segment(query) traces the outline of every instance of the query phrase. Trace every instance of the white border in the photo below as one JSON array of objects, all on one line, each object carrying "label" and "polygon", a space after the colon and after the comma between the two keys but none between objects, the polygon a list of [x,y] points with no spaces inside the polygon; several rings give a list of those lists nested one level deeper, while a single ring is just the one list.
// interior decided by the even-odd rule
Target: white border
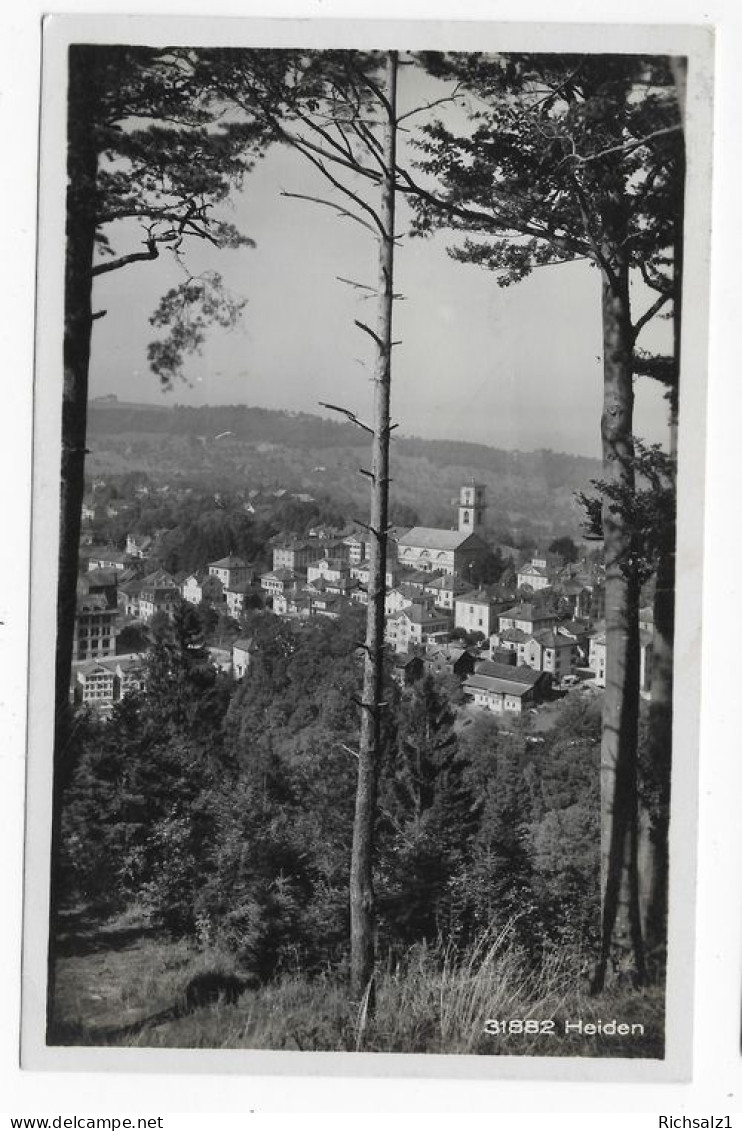
[{"label": "white border", "polygon": [[[589,1108],[593,1110],[604,1107],[604,1102],[600,1101],[596,1103],[597,1096],[602,1095],[607,1098],[607,1093],[605,1087],[601,1088],[596,1092],[594,1088],[586,1087],[580,1090],[578,1107],[585,1111]],[[739,1011],[736,1007],[731,1010],[727,1009],[724,1015],[723,1034],[727,1040],[726,1049],[733,1047],[736,1055],[737,1035],[733,1032],[733,1028],[729,1023],[733,1012],[738,1023],[738,1017]],[[683,406],[683,414],[688,416],[688,420],[693,420],[695,427],[702,431],[703,411],[703,403],[698,404],[690,404],[686,402]],[[48,524],[42,527],[42,534],[49,536],[47,542],[45,539],[45,555],[48,554],[47,562],[54,559],[55,548],[53,544],[56,540],[56,523],[53,523],[50,528]],[[50,422],[51,405],[46,405],[45,411],[40,411],[41,418],[39,422],[41,426],[41,430],[36,434],[39,436],[47,436],[51,442],[53,435],[53,431],[47,428]],[[738,898],[734,904],[735,913],[730,918],[734,920],[732,923],[726,922],[724,928],[727,934],[731,934],[732,942],[736,936],[737,943],[739,943],[739,925],[737,921],[739,914],[739,903]],[[686,810],[690,818],[690,827],[681,828],[676,820],[674,830],[674,842],[681,841],[689,834],[692,841],[693,809],[691,805],[690,810]],[[726,990],[727,996],[730,995],[736,990],[736,1003],[733,1002],[733,1006],[739,1002],[739,978],[738,971],[734,977],[729,978],[730,968],[727,963],[727,971]],[[20,261],[25,269],[24,279],[27,284],[28,280],[28,261],[27,257],[28,249],[28,239],[23,239],[24,234],[22,227],[18,232],[14,227],[14,233],[18,238],[18,244],[25,247],[26,257]],[[540,1087],[531,1083],[521,1095],[521,1100],[526,1099],[525,1105],[529,1110],[533,1110],[533,1102],[535,1098],[534,1086],[538,1088],[539,1092],[543,1093],[543,1089],[547,1086]],[[646,17],[649,13],[647,11],[646,6],[634,6],[643,8],[641,12],[637,12],[636,16],[632,17],[631,8],[632,4],[624,4],[622,7],[622,15],[624,19],[633,18],[641,19]],[[25,413],[22,417],[22,421],[26,426],[28,422],[28,410],[27,391],[25,387],[21,389],[21,408],[22,414]],[[692,881],[692,872],[690,876],[677,876],[678,883],[674,885],[674,897],[677,903],[683,885],[688,883],[688,879]],[[28,316],[29,310],[27,300],[28,296],[26,291],[26,301],[21,303],[24,319],[20,324],[22,329],[28,330]],[[684,653],[681,654],[692,656],[693,652],[697,652],[697,641],[691,640],[684,641]],[[690,719],[692,719],[693,713],[692,704],[690,709],[686,709],[684,700],[681,704],[682,719],[683,725]],[[736,1058],[730,1061],[726,1053],[723,1052],[720,1061],[717,1057],[716,1063],[717,1067],[721,1064],[725,1064],[728,1072],[730,1065],[736,1065]],[[739,860],[739,844],[732,841],[732,861],[738,868]],[[617,1094],[611,1098],[610,1103],[611,1107],[615,1110],[619,1096],[625,1097],[629,1094],[625,1090],[619,1090]],[[28,204],[28,200],[19,200],[20,215],[28,217],[29,213]],[[13,484],[23,485],[24,489],[27,483],[27,479],[22,472],[20,475],[15,475],[12,480]],[[686,546],[686,549],[692,553],[697,551],[700,545],[700,538],[696,537],[692,540],[691,544]],[[25,140],[25,148],[20,149],[30,158],[29,164],[32,169],[33,161],[32,150],[28,144],[28,137]],[[568,42],[565,46],[573,48],[576,46],[576,40],[574,35],[575,28],[568,29],[570,38]],[[530,14],[526,9],[535,7],[533,5],[523,4],[519,6],[519,15]],[[431,1096],[433,1091],[438,1089],[433,1086],[435,1082],[431,1081],[426,1084],[426,1093]],[[513,1085],[507,1088],[510,1098],[515,1100],[515,1094],[513,1089],[522,1086]],[[26,344],[26,350],[25,357],[26,367],[23,371],[26,378],[28,373],[27,363],[28,357],[28,347]],[[16,546],[16,556],[22,557],[22,540],[20,547]],[[452,42],[447,30],[445,42],[446,46],[451,45]],[[643,1089],[643,1096],[645,1103],[650,1098],[647,1090]],[[22,465],[24,472],[27,467],[27,456],[24,462],[23,456],[26,454],[22,453]],[[704,359],[701,357],[695,360],[700,363],[700,369],[703,370],[704,366]],[[681,8],[685,11],[688,11],[688,5],[675,5],[676,10]],[[204,25],[200,25],[201,29],[200,41],[206,41],[203,31]],[[54,438],[54,443],[58,453],[58,429]],[[28,1110],[39,1110],[38,1102],[35,1104],[31,1104]],[[404,1057],[405,1071],[409,1071],[407,1067],[411,1058]],[[182,1081],[178,1080],[178,1089],[179,1093],[183,1094]],[[304,43],[308,42],[308,38],[302,34],[299,41]],[[534,38],[529,38],[528,47],[535,46]],[[686,960],[692,953],[692,947],[691,950],[686,950],[684,957]],[[592,19],[596,18],[595,10],[591,9],[589,14]],[[127,1100],[131,1102],[131,1097],[129,1096],[124,1099],[123,1107],[127,1107]],[[682,843],[675,845],[673,852],[677,848],[682,851],[683,847]],[[717,989],[715,1000],[718,1004],[721,1000]],[[199,1086],[199,1093],[202,1093],[204,1089],[203,1082]],[[281,1089],[285,1103],[288,1098],[285,1094],[285,1090]],[[722,1098],[721,1092],[717,1090],[716,1095],[718,1100]],[[688,963],[688,968],[685,972],[687,977],[690,973],[690,963]],[[611,39],[611,44],[610,49],[615,49],[614,44],[615,40]],[[699,1011],[699,1016],[703,1018],[703,1007]],[[560,5],[559,11],[561,16],[563,13],[563,6]],[[46,453],[46,443],[42,440],[42,445]],[[714,907],[718,914],[719,907],[718,902]],[[497,1061],[497,1065],[502,1065],[507,1062],[502,1061]],[[188,1105],[190,1110],[195,1110],[192,1103]],[[716,759],[714,764],[718,767],[720,759]],[[39,893],[37,891],[32,893],[35,899]],[[711,689],[711,699],[713,703],[713,686]],[[708,949],[705,956],[707,962],[709,957]],[[713,890],[713,885],[709,883],[709,891]],[[148,1051],[146,1055],[152,1057],[152,1051]],[[423,1058],[424,1061],[430,1062],[430,1057]],[[270,42],[275,44],[276,40],[274,36]],[[31,96],[31,108],[33,112],[33,99]],[[501,40],[499,45],[504,47],[506,45]],[[700,464],[698,468],[699,473],[703,472]],[[710,1030],[707,1026],[706,1033],[708,1037]],[[27,178],[24,178],[24,184],[28,185]],[[336,1058],[339,1054],[328,1054]],[[718,1073],[714,1073],[714,1077],[716,1077],[718,1083]],[[110,1102],[106,1102],[103,1106],[108,1107]],[[716,950],[719,951],[720,947],[717,942]],[[373,1058],[377,1064],[380,1058]],[[727,847],[731,842],[727,837]],[[354,1056],[353,1060],[354,1066],[357,1060]],[[554,11],[552,8],[550,14],[554,16]],[[653,31],[657,30],[661,34],[661,29],[652,29]],[[735,781],[733,773],[730,780]],[[689,938],[692,934],[692,930],[688,932]],[[708,727],[704,725],[704,734]],[[17,785],[17,776],[13,781]],[[719,839],[719,833],[717,830],[717,842]],[[611,1088],[610,1090],[613,1094],[616,1090]],[[563,1088],[556,1091],[563,1093]],[[307,31],[307,25],[305,25],[303,30]],[[231,1110],[242,1110],[238,1107]],[[726,296],[722,295],[722,303]],[[17,872],[13,875],[17,880]],[[629,1062],[633,1066],[637,1062]],[[472,1085],[467,1085],[467,1088],[471,1089]],[[223,10],[230,11],[226,6]],[[731,1034],[732,1042],[728,1041]],[[470,1090],[466,1093],[471,1097]],[[728,51],[729,47],[728,41],[726,45]],[[691,472],[689,467],[688,475],[690,476]],[[712,509],[710,506],[709,512],[711,515]],[[680,581],[682,582],[686,581],[684,577]],[[11,890],[17,893],[17,888]],[[17,972],[17,962],[14,968]],[[203,1106],[198,1102],[197,1107]],[[33,84],[31,84],[31,91],[33,91]],[[727,183],[727,191],[729,191],[728,181]],[[13,967],[11,965],[11,975],[13,971]],[[477,1057],[477,1064],[481,1063]],[[498,1085],[498,1092],[500,1092],[500,1085]],[[695,761],[695,752],[692,757]],[[580,1066],[586,1063],[581,1061]],[[666,9],[669,5],[663,5]],[[615,18],[615,10],[612,17]],[[45,425],[44,417],[47,417]],[[712,447],[712,455],[715,454]],[[702,478],[702,474],[699,474],[699,478]],[[729,859],[729,853],[727,853],[727,859]],[[245,1054],[242,1054],[243,1062]],[[29,1080],[28,1075],[24,1079]],[[333,1087],[334,1091],[336,1087],[334,1083]],[[335,1102],[331,1105],[335,1108]],[[688,859],[692,859],[692,852],[691,855]],[[588,14],[584,12],[577,14]],[[17,823],[17,812],[16,814],[16,825]],[[675,857],[675,864],[677,861],[677,857]],[[532,1064],[535,1062],[531,1061],[528,1063]],[[664,1094],[666,1097],[667,1093],[665,1090]],[[696,19],[700,18],[696,14]],[[58,462],[56,462],[56,467],[58,467]],[[595,1064],[599,1062],[589,1062]],[[508,1102],[507,1107],[511,1107]],[[696,693],[692,690],[691,694]],[[51,1078],[46,1077],[47,1081]],[[182,1106],[179,1102],[178,1107]],[[426,1102],[425,1107],[429,1106]],[[172,35],[168,37],[173,39]],[[16,574],[16,583],[18,578]],[[178,1054],[179,1057],[184,1054]],[[507,1063],[513,1063],[509,1060]],[[137,1089],[139,1088],[139,1084],[137,1084]],[[152,1106],[151,1100],[149,1105]],[[734,850],[736,847],[736,855]],[[552,1060],[551,1064],[555,1064]],[[553,1100],[551,1105],[553,1108]],[[644,1102],[641,1106],[645,1106]],[[677,866],[675,871],[678,871]],[[576,7],[572,5],[571,8]],[[509,31],[513,29],[506,29]]]}]

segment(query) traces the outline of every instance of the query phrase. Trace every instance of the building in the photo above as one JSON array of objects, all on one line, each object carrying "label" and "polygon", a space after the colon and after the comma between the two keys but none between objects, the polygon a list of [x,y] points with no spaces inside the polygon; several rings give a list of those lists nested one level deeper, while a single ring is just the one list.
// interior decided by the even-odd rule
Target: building
[{"label": "building", "polygon": [[[370,569],[370,565],[369,560],[365,559],[355,564],[349,563],[350,577],[358,582],[359,585],[367,588],[369,583]],[[401,572],[396,562],[387,561],[385,577],[387,591],[397,584],[401,576]]]},{"label": "building", "polygon": [[534,634],[520,648],[518,658],[520,663],[538,671],[549,673],[553,680],[558,683],[565,677],[573,674],[577,658],[577,648],[575,642],[569,637],[551,629],[545,629]]},{"label": "building", "polygon": [[404,568],[429,571],[436,570],[449,574],[455,574],[467,580],[488,553],[488,547],[478,535],[464,532],[422,527],[414,527],[398,539],[398,562]]},{"label": "building", "polygon": [[308,565],[319,560],[327,555],[327,546],[319,540],[289,540],[274,545],[273,552],[273,572],[284,569],[294,572],[306,572]]},{"label": "building", "polygon": [[296,573],[292,569],[283,568],[277,568],[262,575],[260,583],[262,588],[268,595],[273,596],[277,594],[282,594],[296,587],[297,581]]},{"label": "building", "polygon": [[530,603],[521,603],[498,614],[498,630],[501,634],[506,629],[517,629],[529,635],[546,628],[554,627],[558,622],[557,614],[538,607]]},{"label": "building", "polygon": [[429,580],[424,586],[424,592],[433,596],[435,606],[453,612],[455,600],[463,594],[469,592],[471,587],[458,576],[450,574],[444,574]]},{"label": "building", "polygon": [[424,666],[423,659],[415,652],[397,653],[394,657],[391,675],[401,686],[408,686],[420,680],[424,673]]},{"label": "building", "polygon": [[534,592],[550,587],[552,584],[552,577],[548,569],[544,566],[533,561],[521,567],[517,573],[517,584],[518,588],[527,587]]},{"label": "building", "polygon": [[128,533],[126,541],[126,554],[131,558],[142,560],[147,559],[153,547],[153,541],[152,537],[147,535],[141,536]]},{"label": "building", "polygon": [[440,646],[428,645],[423,661],[426,674],[435,675],[452,675],[463,680],[473,673],[477,662],[473,653],[455,644],[445,644]]},{"label": "building", "polygon": [[227,612],[230,617],[237,619],[245,610],[246,604],[254,592],[253,584],[245,582],[229,588],[224,591]]},{"label": "building", "polygon": [[217,575],[200,571],[188,575],[182,583],[180,588],[183,599],[192,604],[198,605],[204,602],[215,604],[221,604],[225,601],[224,584]]},{"label": "building", "polygon": [[104,597],[110,606],[117,605],[119,579],[126,575],[122,572],[111,568],[107,569],[94,569],[80,575],[77,582],[77,591],[79,596],[87,596],[98,595]]},{"label": "building", "polygon": [[449,574],[455,574],[467,580],[488,553],[488,548],[481,535],[486,507],[484,486],[472,483],[461,487],[458,509],[458,530],[444,530],[418,526],[411,529],[399,537],[397,545],[398,561],[405,568],[429,571],[436,570]]},{"label": "building", "polygon": [[495,660],[495,651],[510,651],[516,658],[514,662],[517,662],[518,654],[529,638],[529,634],[519,629],[508,628],[499,630],[490,636],[490,659]]},{"label": "building", "polygon": [[559,634],[568,637],[577,648],[577,653],[575,661],[578,665],[588,663],[589,655],[590,628],[586,621],[572,620],[559,622],[557,630]]},{"label": "building", "polygon": [[398,653],[405,652],[416,647],[422,647],[432,640],[438,640],[442,642],[446,640],[451,626],[450,618],[439,610],[435,610],[424,604],[416,603],[387,618],[385,630],[385,639]]},{"label": "building", "polygon": [[497,626],[497,616],[502,607],[502,603],[494,600],[488,590],[480,589],[463,594],[455,600],[455,627],[461,628],[470,633],[481,632],[485,637],[489,637]]},{"label": "building", "polygon": [[172,576],[163,570],[158,570],[141,580],[138,599],[139,607],[139,618],[147,624],[158,612],[172,618],[181,596],[179,587]]},{"label": "building", "polygon": [[243,559],[232,554],[224,558],[209,564],[208,569],[209,574],[219,579],[225,589],[233,588],[237,585],[255,580],[255,569]]},{"label": "building", "polygon": [[89,571],[100,569],[124,571],[127,567],[127,558],[124,552],[113,549],[107,549],[100,551],[96,551],[88,556],[88,563],[87,567]]},{"label": "building", "polygon": [[145,682],[145,661],[143,656],[137,653],[116,656],[114,674],[115,678],[114,689],[115,700],[123,699],[127,694],[143,691]]},{"label": "building", "polygon": [[92,708],[104,717],[108,717],[115,703],[120,701],[127,694],[141,690],[144,686],[145,670],[143,657],[138,654],[128,654],[123,656],[73,662],[72,668],[70,696],[74,704]]},{"label": "building", "polygon": [[114,701],[115,672],[111,664],[105,664],[97,660],[86,660],[72,663],[72,679],[71,698],[76,705],[90,708],[105,716],[110,715]]},{"label": "building", "polygon": [[140,596],[142,588],[142,580],[136,578],[118,586],[117,597],[119,609],[126,615],[131,617],[138,618],[140,614]]},{"label": "building", "polygon": [[606,684],[606,639],[604,631],[600,631],[591,637],[589,648],[589,665],[590,669],[594,674],[594,682],[596,686],[605,688]]},{"label": "building", "polygon": [[78,594],[74,628],[73,649],[73,660],[80,661],[104,658],[114,655],[117,630],[118,610],[116,603],[112,605],[104,594]]},{"label": "building", "polygon": [[247,637],[241,637],[232,644],[232,675],[235,680],[242,679],[247,673],[249,669],[251,661],[251,657],[254,647],[252,639]]},{"label": "building", "polygon": [[534,671],[530,668],[499,664],[484,660],[477,667],[474,673],[465,680],[463,687],[464,693],[477,705],[498,714],[511,713],[520,714],[528,707],[539,702],[547,689],[547,677],[544,673]]},{"label": "building", "polygon": [[385,596],[385,616],[392,616],[405,608],[409,608],[413,604],[420,604],[429,607],[434,607],[434,599],[432,595],[422,592],[417,588],[403,582],[388,590]]},{"label": "building", "polygon": [[348,592],[351,584],[351,576],[349,563],[339,558],[324,558],[307,566],[307,583],[309,584],[320,579],[324,581],[326,591],[344,594]]},{"label": "building", "polygon": [[351,565],[357,565],[362,562],[367,558],[370,544],[366,536],[354,533],[343,539],[344,544],[347,548],[348,556],[348,560]]}]

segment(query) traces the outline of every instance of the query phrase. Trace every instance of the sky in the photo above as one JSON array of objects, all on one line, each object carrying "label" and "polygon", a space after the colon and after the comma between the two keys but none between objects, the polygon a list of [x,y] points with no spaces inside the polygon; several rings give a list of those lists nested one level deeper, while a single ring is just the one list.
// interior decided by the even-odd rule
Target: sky
[{"label": "sky", "polygon": [[[188,361],[185,381],[164,394],[148,366],[145,347],[155,334],[147,321],[160,296],[184,277],[170,255],[97,278],[94,303],[109,313],[94,326],[90,387],[91,397],[113,393],[123,400],[171,404],[245,404],[328,415],[318,402],[340,403],[362,415],[370,409],[371,342],[354,326],[354,319],[374,322],[373,301],[338,280],[338,276],[372,285],[376,275],[376,244],[369,232],[319,204],[280,196],[283,191],[329,196],[327,186],[301,155],[285,147],[273,147],[229,201],[228,218],[257,243],[255,248],[221,251],[193,243],[186,256],[190,272],[218,269],[232,293],[248,299],[238,327],[232,330],[211,329],[201,355]],[[447,253],[453,237],[444,231],[426,239],[404,237],[397,246],[395,290],[403,295],[394,312],[395,349],[392,376],[392,414],[401,434],[474,441],[509,450],[549,449],[593,456],[600,455],[601,361],[600,284],[598,272],[585,262],[538,268],[527,280],[507,288],[499,288],[496,275],[482,268],[453,261]],[[667,411],[660,387],[645,379],[636,382],[636,433],[649,442],[667,442]],[[400,110],[421,104],[438,94],[414,68],[400,68]],[[639,340],[645,348],[669,349],[669,324],[655,319]],[[140,235],[129,226],[117,238],[118,251],[136,250]],[[397,232],[408,232],[410,214],[403,201],[398,210]],[[646,298],[637,291],[639,309]]]}]

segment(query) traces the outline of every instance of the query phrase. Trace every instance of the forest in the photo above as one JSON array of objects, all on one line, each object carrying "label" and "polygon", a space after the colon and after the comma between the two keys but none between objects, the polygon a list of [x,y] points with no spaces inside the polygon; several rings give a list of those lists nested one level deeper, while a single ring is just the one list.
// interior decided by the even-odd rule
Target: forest
[{"label": "forest", "polygon": [[[172,624],[162,620],[153,633],[143,692],[125,697],[105,724],[90,713],[77,717],[78,764],[64,806],[63,894],[66,908],[85,906],[88,918],[148,925],[177,948],[177,940],[197,940],[201,961],[262,986],[283,985],[299,974],[308,986],[330,975],[340,983],[348,963],[347,862],[351,851],[357,733],[346,704],[361,687],[360,614],[296,627],[267,613],[251,613],[249,629],[254,648],[249,678],[237,685],[210,667],[197,612],[184,603]],[[457,724],[461,693],[456,679],[433,676],[403,690],[386,673],[385,759],[381,768],[376,845],[379,964],[389,970],[445,943],[449,960],[472,961],[483,937],[505,935],[507,961],[517,965],[520,977],[538,981],[556,960],[579,978],[597,941],[598,928],[600,704],[593,697],[573,698],[561,704],[557,721],[538,744],[531,744],[523,724],[506,725],[486,715]],[[62,1042],[95,1038],[95,1031],[76,1030],[71,1016],[56,1034]],[[107,1040],[130,1039],[125,1024]]]}]

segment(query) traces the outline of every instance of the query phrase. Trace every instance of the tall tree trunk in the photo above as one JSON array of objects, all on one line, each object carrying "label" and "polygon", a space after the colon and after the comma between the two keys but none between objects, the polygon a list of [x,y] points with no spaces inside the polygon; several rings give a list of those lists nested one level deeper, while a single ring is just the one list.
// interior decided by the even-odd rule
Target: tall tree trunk
[{"label": "tall tree trunk", "polygon": [[62,798],[71,772],[69,740],[69,695],[74,631],[86,437],[88,382],[92,321],[91,297],[93,257],[96,226],[96,184],[98,161],[95,132],[98,93],[93,48],[73,44],[69,49],[67,194],[66,213],[65,307],[63,353],[62,451],[60,498],[60,538],[58,571],[57,628],[55,688],[55,739],[52,796],[50,907],[47,997],[47,1030],[53,1026],[59,902]]},{"label": "tall tree trunk", "polygon": [[[600,956],[592,987],[598,993],[604,985],[609,961],[615,948],[631,955],[639,981],[645,976],[637,875],[638,801],[637,797],[639,684],[638,582],[631,580],[629,566],[633,536],[623,515],[610,507],[608,499],[602,508],[606,578],[606,687],[604,699],[601,756],[601,845],[603,918]],[[604,402],[602,418],[603,465],[604,478],[633,490],[633,387],[632,366],[633,336],[630,314],[628,264],[617,263],[610,277],[604,275],[602,289],[604,364]]]},{"label": "tall tree trunk", "polygon": [[[673,659],[674,643],[676,544],[676,522],[674,513],[668,526],[658,562],[653,610],[654,615],[647,771],[650,777],[654,795],[654,811],[651,816],[649,835],[650,858],[646,924],[647,950],[660,977],[666,964],[669,864],[669,837],[672,755]],[[670,391],[670,453],[676,456],[682,314],[683,248],[685,165],[683,150],[678,176],[679,189],[674,220],[673,275],[673,342],[674,384]],[[675,75],[675,81],[682,112],[684,105],[684,75]]]},{"label": "tall tree trunk", "polygon": [[367,616],[358,772],[350,880],[351,953],[351,988],[354,999],[360,1000],[371,982],[375,958],[375,922],[373,876],[374,829],[376,820],[383,684],[384,614],[386,588],[392,328],[395,198],[397,53],[391,52],[387,55],[384,93],[388,103],[382,137],[382,159],[385,171],[382,186],[380,217],[384,231],[379,244],[378,281],[379,298],[374,386],[374,432],[372,457],[371,526]]}]

